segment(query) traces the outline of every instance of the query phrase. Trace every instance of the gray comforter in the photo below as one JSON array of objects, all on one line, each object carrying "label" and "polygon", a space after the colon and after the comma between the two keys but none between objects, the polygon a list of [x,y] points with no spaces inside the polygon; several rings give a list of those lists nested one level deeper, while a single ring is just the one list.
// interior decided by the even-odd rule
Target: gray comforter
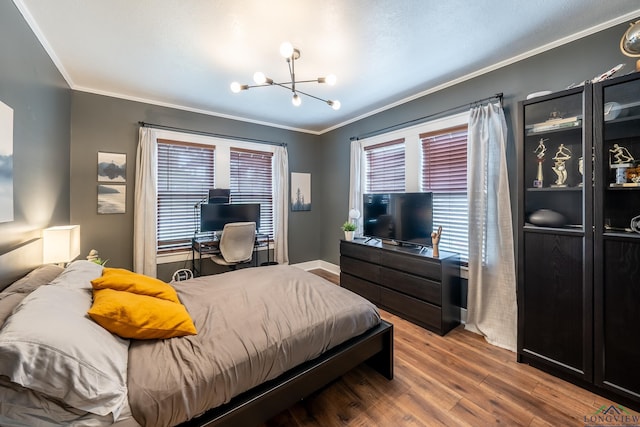
[{"label": "gray comforter", "polygon": [[132,341],[129,351],[128,374],[129,400],[134,417],[142,426],[165,426],[176,425],[228,401],[233,397],[284,372],[369,329],[381,322],[376,307],[359,296],[300,269],[288,266],[271,266],[267,267],[243,269],[236,272],[198,278],[175,284],[181,301],[187,307],[198,331],[198,335],[166,340]]}]

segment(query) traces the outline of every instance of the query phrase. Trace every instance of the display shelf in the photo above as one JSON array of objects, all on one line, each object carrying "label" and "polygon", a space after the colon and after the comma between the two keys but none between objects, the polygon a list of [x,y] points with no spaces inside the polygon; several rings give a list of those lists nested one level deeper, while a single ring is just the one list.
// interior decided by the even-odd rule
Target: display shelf
[{"label": "display shelf", "polygon": [[640,189],[640,183],[624,183],[622,184],[610,183],[608,189],[611,190],[636,190]]},{"label": "display shelf", "polygon": [[583,227],[580,225],[561,227],[552,227],[538,226],[531,224],[525,224],[523,227],[524,231],[528,232],[541,233],[553,234],[564,235],[584,235]]},{"label": "display shelf", "polygon": [[640,240],[640,234],[636,233],[632,231],[606,231],[603,233],[603,237],[608,238],[625,239],[636,240]]},{"label": "display shelf", "polygon": [[576,191],[582,191],[583,187],[584,186],[558,187],[553,187],[550,186],[546,187],[530,187],[526,188],[526,191],[531,192],[555,192]]}]

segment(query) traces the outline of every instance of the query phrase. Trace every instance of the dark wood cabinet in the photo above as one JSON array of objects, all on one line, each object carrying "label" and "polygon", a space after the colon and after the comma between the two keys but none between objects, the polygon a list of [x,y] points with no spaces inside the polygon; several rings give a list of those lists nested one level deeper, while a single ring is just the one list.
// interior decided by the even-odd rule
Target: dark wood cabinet
[{"label": "dark wood cabinet", "polygon": [[[633,74],[521,102],[519,106],[519,157],[518,180],[519,187],[518,262],[518,360],[533,365],[637,409],[640,405],[640,371],[636,366],[640,358],[640,287],[640,227],[634,226],[633,219],[640,220],[640,73]],[[569,148],[570,157],[557,163],[560,144]],[[542,160],[536,155],[541,142],[547,147]]]},{"label": "dark wood cabinet", "polygon": [[460,309],[455,302],[459,286],[459,256],[455,254],[441,251],[439,257],[433,257],[430,247],[423,249],[382,244],[378,241],[355,240],[357,241],[340,241],[340,285],[363,296],[382,308],[441,335],[445,334],[460,323]]},{"label": "dark wood cabinet", "polygon": [[[640,179],[634,170],[640,172],[640,73],[634,73],[594,85],[594,140],[596,165],[595,184],[595,236],[594,289],[595,359],[594,380],[596,385],[635,402],[640,402],[640,371],[637,367],[640,357],[640,257],[640,229],[631,225],[632,220],[640,215]],[[629,161],[623,157],[627,153],[634,159]]]},{"label": "dark wood cabinet", "polygon": [[581,87],[521,102],[519,110],[520,122],[523,126],[519,134],[519,145],[523,151],[519,159],[518,296],[518,360],[548,369],[579,380],[591,381],[593,373],[592,268],[592,232],[593,217],[591,208],[593,193],[590,177],[592,173],[591,153],[592,149],[591,86]]}]

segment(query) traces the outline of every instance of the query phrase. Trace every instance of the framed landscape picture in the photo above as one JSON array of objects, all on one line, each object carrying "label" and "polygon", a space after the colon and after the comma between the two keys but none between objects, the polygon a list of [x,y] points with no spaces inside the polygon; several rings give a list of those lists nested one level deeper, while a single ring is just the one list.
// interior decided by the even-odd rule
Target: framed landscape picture
[{"label": "framed landscape picture", "polygon": [[126,212],[126,185],[116,185],[98,184],[98,214],[122,214]]},{"label": "framed landscape picture", "polygon": [[121,183],[126,182],[126,154],[118,153],[98,152],[98,182]]},{"label": "framed landscape picture", "polygon": [[14,220],[13,188],[13,109],[0,101],[0,222],[9,222]]},{"label": "framed landscape picture", "polygon": [[291,211],[311,211],[311,173],[299,173],[291,172]]}]

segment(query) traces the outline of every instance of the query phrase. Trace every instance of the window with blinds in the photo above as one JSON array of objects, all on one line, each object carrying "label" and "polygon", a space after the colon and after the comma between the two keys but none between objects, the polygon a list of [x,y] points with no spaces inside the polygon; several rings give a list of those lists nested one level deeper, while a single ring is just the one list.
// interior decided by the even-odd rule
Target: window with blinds
[{"label": "window with blinds", "polygon": [[366,182],[365,193],[390,192],[405,192],[405,138],[395,140],[369,146],[364,148],[366,163],[365,168]]},{"label": "window with blinds", "polygon": [[260,215],[260,225],[259,232],[274,237],[273,216],[272,158],[273,154],[269,152],[256,151],[232,148],[230,152],[230,186],[232,203],[257,203],[261,204]]},{"label": "window with blinds", "polygon": [[215,187],[214,177],[215,153],[215,146],[201,145],[176,141],[158,139],[158,159],[157,206],[158,210],[157,233],[157,247],[158,253],[163,253],[191,248],[191,239],[199,228],[199,204],[208,193],[208,189]]},{"label": "window with blinds", "polygon": [[467,125],[420,134],[422,145],[422,191],[433,193],[433,214],[434,230],[439,226],[444,227],[440,243],[440,249],[459,253],[462,261],[468,261],[468,212],[467,189]]}]

